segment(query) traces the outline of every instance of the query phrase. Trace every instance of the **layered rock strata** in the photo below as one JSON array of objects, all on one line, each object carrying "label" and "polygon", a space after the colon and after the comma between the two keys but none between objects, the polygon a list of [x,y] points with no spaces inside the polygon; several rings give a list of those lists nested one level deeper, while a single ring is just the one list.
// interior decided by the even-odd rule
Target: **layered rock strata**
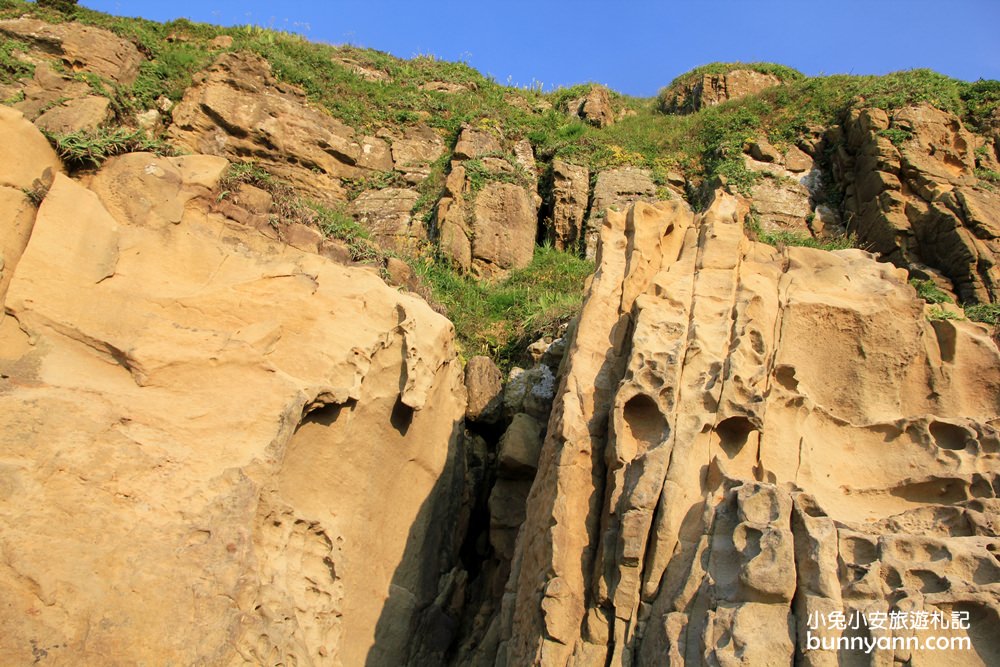
[{"label": "layered rock strata", "polygon": [[845,184],[845,222],[863,244],[899,266],[918,268],[949,279],[961,301],[989,303],[1000,299],[1000,268],[996,265],[1000,246],[1000,195],[977,179],[975,172],[977,137],[968,131],[955,115],[924,105],[904,108],[889,114],[879,108],[852,111],[841,130],[836,128],[830,137],[837,146],[833,159],[834,176]]}]

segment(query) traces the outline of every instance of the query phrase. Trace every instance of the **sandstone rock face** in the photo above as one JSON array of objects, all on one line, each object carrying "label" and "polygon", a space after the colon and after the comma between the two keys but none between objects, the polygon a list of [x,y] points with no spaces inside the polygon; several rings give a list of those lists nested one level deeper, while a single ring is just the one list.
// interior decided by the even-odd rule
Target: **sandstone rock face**
[{"label": "sandstone rock face", "polygon": [[487,356],[475,356],[468,360],[465,371],[465,382],[468,398],[468,402],[466,416],[469,420],[490,423],[496,422],[499,417],[503,401],[503,376],[496,364]]},{"label": "sandstone rock face", "polygon": [[588,259],[593,259],[596,255],[602,222],[608,210],[623,210],[637,201],[654,201],[656,197],[656,186],[648,169],[633,167],[622,167],[601,172],[597,175],[593,193],[590,215],[585,225],[585,254]]},{"label": "sandstone rock face", "polygon": [[410,183],[417,183],[425,179],[430,172],[430,165],[442,156],[446,150],[443,140],[429,127],[425,125],[418,125],[405,128],[402,137],[392,137],[391,152],[394,168],[398,171],[402,172]]},{"label": "sandstone rock face", "polygon": [[196,76],[196,82],[173,109],[173,124],[168,132],[171,140],[195,152],[218,155],[234,160],[251,158],[315,199],[330,201],[344,198],[339,179],[359,177],[373,170],[382,171],[391,168],[389,147],[381,140],[374,137],[358,137],[352,129],[309,105],[304,94],[293,86],[278,82],[264,58],[248,53],[225,53],[204,72]]},{"label": "sandstone rock face", "polygon": [[[9,316],[0,325],[0,489],[4,563],[0,576],[0,653],[8,664],[30,664],[41,652],[51,664],[101,663],[398,665],[404,662],[418,616],[438,596],[443,554],[451,549],[461,482],[457,433],[466,408],[462,371],[453,349],[451,325],[420,300],[390,289],[373,274],[294,249],[208,211],[207,201],[227,163],[216,156],[158,157],[143,154],[118,157],[94,177],[91,190],[59,174],[34,218],[29,241],[17,260],[3,304]],[[18,157],[15,183],[52,164],[45,151]],[[0,170],[15,162],[12,143],[1,141]]]},{"label": "sandstone rock face", "polygon": [[382,247],[394,249],[398,251],[415,249],[417,244],[427,238],[426,231],[420,221],[414,220],[412,214],[413,208],[419,198],[419,194],[414,190],[399,188],[386,188],[379,190],[369,190],[362,193],[348,205],[348,212],[371,232],[373,239]]},{"label": "sandstone rock face", "polygon": [[738,69],[722,74],[706,74],[691,82],[676,88],[661,102],[664,110],[669,113],[692,113],[706,107],[712,106],[760,92],[765,89],[781,84],[781,80],[776,76],[749,70]]},{"label": "sandstone rock face", "polygon": [[531,262],[538,233],[538,211],[541,201],[537,191],[537,171],[530,143],[525,141],[517,142],[505,152],[503,140],[488,131],[466,127],[460,134],[449,174],[445,184],[445,195],[438,203],[436,218],[437,234],[442,251],[463,271],[470,271],[484,278],[500,277],[511,269],[524,267]]},{"label": "sandstone rock face", "polygon": [[132,43],[106,30],[73,22],[53,24],[29,18],[0,21],[0,34],[27,42],[39,50],[57,57],[72,71],[87,71],[95,73],[116,83],[128,85],[135,82],[143,57]]},{"label": "sandstone rock face", "polygon": [[963,321],[927,321],[904,272],[859,250],[776,249],[749,241],[744,234],[745,203],[719,192],[707,213],[696,216],[681,202],[637,203],[628,213],[610,211],[602,228],[598,265],[568,350],[497,624],[497,665],[825,664],[884,664],[931,659],[918,649],[878,649],[873,653],[811,650],[809,635],[836,638],[842,631],[817,620],[819,614],[938,613],[969,618],[969,630],[862,629],[862,636],[967,636],[971,647],[948,655],[961,664],[992,664],[1000,655],[995,629],[1000,609],[997,509],[1000,440],[995,425],[1000,407],[1000,354],[983,326]]},{"label": "sandstone rock face", "polygon": [[569,114],[593,125],[599,127],[605,127],[615,123],[616,117],[609,92],[604,86],[592,86],[587,96],[568,102]]},{"label": "sandstone rock face", "polygon": [[926,105],[901,109],[890,116],[878,108],[852,112],[845,126],[846,139],[835,157],[835,174],[846,184],[845,209],[851,231],[856,230],[860,241],[893,263],[905,267],[926,265],[939,271],[953,283],[955,292],[963,301],[994,302],[1000,297],[1000,269],[996,266],[1000,245],[1000,195],[980,185],[974,174],[974,138],[955,116]]},{"label": "sandstone rock face", "polygon": [[752,214],[761,228],[771,231],[788,231],[807,236],[833,236],[843,232],[839,215],[828,203],[827,187],[830,176],[807,154],[793,145],[781,152],[762,138],[750,145],[749,154],[743,156],[746,167],[762,176],[749,189]]},{"label": "sandstone rock face", "polygon": [[102,96],[88,95],[80,98],[71,99],[42,113],[35,121],[36,125],[43,130],[58,134],[68,134],[79,131],[94,131],[110,118],[110,100]]},{"label": "sandstone rock face", "polygon": [[553,175],[551,208],[552,212],[552,240],[555,247],[561,250],[578,249],[583,235],[583,223],[588,210],[589,188],[589,170],[585,167],[571,164],[557,158],[553,162],[552,169]]},{"label": "sandstone rock face", "polygon": [[[38,191],[51,185],[56,174],[62,172],[62,165],[48,142],[24,117],[20,112],[5,106],[0,106],[0,143],[5,159],[0,160],[0,305],[2,303],[12,276],[30,236],[36,210],[34,203],[28,199],[24,191]],[[5,321],[5,312],[0,308],[0,331],[14,324]],[[4,338],[0,332],[0,342]]]}]

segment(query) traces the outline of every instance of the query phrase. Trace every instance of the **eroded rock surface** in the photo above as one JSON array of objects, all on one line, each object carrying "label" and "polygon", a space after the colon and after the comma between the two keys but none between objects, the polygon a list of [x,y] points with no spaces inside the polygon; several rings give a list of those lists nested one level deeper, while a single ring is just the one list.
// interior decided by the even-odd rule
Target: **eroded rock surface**
[{"label": "eroded rock surface", "polygon": [[951,281],[960,300],[987,303],[1000,300],[1000,267],[996,267],[1000,244],[1000,195],[980,183],[974,174],[976,139],[955,116],[927,105],[903,108],[890,115],[878,108],[853,111],[845,124],[842,143],[834,157],[834,173],[846,183],[845,212],[849,229],[856,230],[860,241],[889,261],[904,267],[928,267]]},{"label": "eroded rock surface", "polygon": [[[557,393],[498,620],[496,665],[838,664],[838,653],[809,650],[805,635],[811,613],[894,611],[968,614],[972,629],[940,632],[971,639],[961,664],[993,664],[1000,656],[995,632],[1000,602],[999,532],[990,515],[998,509],[1000,356],[985,327],[965,321],[927,321],[904,272],[855,249],[831,253],[803,248],[778,249],[748,241],[743,230],[746,208],[740,200],[720,193],[706,213],[696,216],[682,203],[637,204],[627,213],[608,212],[597,265]],[[930,659],[928,652],[877,650],[873,659],[883,662]],[[894,635],[927,637],[927,631],[900,629]],[[847,651],[842,659],[864,661],[866,655]]]},{"label": "eroded rock surface", "polygon": [[[461,488],[457,433],[466,408],[462,371],[452,344],[453,327],[420,300],[390,289],[372,272],[347,268],[266,238],[255,230],[210,212],[207,203],[227,162],[209,155],[166,158],[135,154],[117,158],[94,177],[90,189],[58,173],[31,224],[30,240],[13,262],[4,241],[4,263],[12,270],[0,330],[0,521],[2,536],[0,652],[5,663],[96,664],[104,663],[397,665],[403,663],[421,611],[433,602],[451,545]],[[29,169],[19,154],[15,185],[53,166],[40,148]],[[13,143],[3,141],[1,165],[15,163]]]},{"label": "eroded rock surface", "polygon": [[173,108],[173,123],[168,134],[171,140],[192,151],[226,157],[232,160],[253,159],[314,198],[325,202],[346,199],[339,179],[361,177],[368,172],[392,169],[393,161],[389,146],[381,138],[356,136],[355,131],[327,114],[311,107],[302,91],[275,78],[267,61],[257,55],[242,52],[222,54],[211,67],[196,76],[195,85],[187,90],[183,100]]},{"label": "eroded rock surface", "polygon": [[751,70],[735,69],[729,72],[718,74],[705,74],[686,84],[679,86],[661,101],[664,111],[671,113],[692,113],[705,107],[717,105],[727,101],[744,97],[781,84],[781,79],[774,75]]}]

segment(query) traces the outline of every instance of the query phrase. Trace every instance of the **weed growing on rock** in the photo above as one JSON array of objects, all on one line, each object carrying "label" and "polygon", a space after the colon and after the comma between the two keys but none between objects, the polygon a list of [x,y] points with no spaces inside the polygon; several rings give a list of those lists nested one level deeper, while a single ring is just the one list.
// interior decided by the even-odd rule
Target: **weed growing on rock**
[{"label": "weed growing on rock", "polygon": [[936,285],[933,280],[923,280],[912,278],[909,282],[916,290],[919,297],[932,304],[949,303],[954,303],[953,299]]},{"label": "weed growing on rock", "polygon": [[1000,304],[976,304],[963,306],[967,319],[974,321],[989,324],[995,326],[1000,322]]},{"label": "weed growing on rock", "polygon": [[59,156],[70,170],[100,167],[108,158],[118,155],[135,152],[151,152],[160,155],[174,155],[174,149],[161,140],[149,137],[141,130],[125,128],[103,128],[93,132],[80,131],[69,134],[61,134],[45,133]]}]

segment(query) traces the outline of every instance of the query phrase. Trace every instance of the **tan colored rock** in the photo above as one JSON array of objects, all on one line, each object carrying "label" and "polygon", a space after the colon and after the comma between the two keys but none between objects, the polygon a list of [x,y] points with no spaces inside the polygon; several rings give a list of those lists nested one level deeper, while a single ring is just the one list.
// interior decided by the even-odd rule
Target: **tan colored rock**
[{"label": "tan colored rock", "polygon": [[[99,196],[60,174],[45,200],[8,288],[6,306],[17,327],[0,326],[0,443],[5,454],[0,470],[4,567],[0,573],[0,653],[9,664],[30,664],[43,651],[51,664],[145,663],[150,664],[404,664],[411,627],[438,596],[439,555],[451,548],[455,513],[459,426],[465,412],[462,372],[452,344],[453,327],[423,302],[387,287],[378,277],[272,241],[207,211],[205,202],[189,195],[205,190],[214,157],[161,158],[129,155],[110,162],[93,180]],[[1,165],[10,164],[10,143],[3,141]]]},{"label": "tan colored rock", "polygon": [[[0,147],[4,152],[5,159],[0,160],[0,185],[21,189],[32,189],[36,180],[47,180],[50,184],[55,174],[63,170],[62,164],[46,138],[28,121],[20,111],[0,105]],[[50,176],[45,177],[46,170]]]},{"label": "tan colored rock", "polygon": [[442,81],[429,81],[419,85],[420,90],[446,93],[453,94],[473,91],[477,88],[474,84],[470,84]]},{"label": "tan colored rock", "polygon": [[749,70],[736,69],[722,74],[707,74],[669,90],[661,99],[661,106],[667,113],[691,113],[706,107],[714,106],[727,101],[741,98],[781,84],[781,80],[776,76]]},{"label": "tan colored rock", "polygon": [[453,154],[455,160],[474,159],[501,153],[502,149],[499,139],[491,132],[487,130],[479,130],[467,126],[463,128],[455,147]]},{"label": "tan colored rock", "polygon": [[[962,663],[987,665],[1000,648],[990,631],[1000,612],[1000,569],[992,552],[1000,547],[1000,527],[984,517],[997,505],[1000,439],[994,425],[1000,410],[1000,354],[984,326],[957,320],[928,321],[904,273],[859,250],[778,249],[748,241],[743,228],[746,204],[719,193],[709,209],[696,217],[682,202],[637,203],[628,213],[610,212],[602,231],[599,266],[588,291],[555,400],[501,609],[497,664],[626,665],[690,664],[837,664],[805,643],[810,613],[969,610],[971,629],[948,633],[971,641]],[[857,659],[892,661],[893,652],[879,651]]]},{"label": "tan colored rock", "polygon": [[345,57],[333,57],[332,61],[346,68],[356,75],[366,80],[376,82],[385,82],[391,79],[388,73],[383,70],[365,65],[351,58]]},{"label": "tan colored rock", "polygon": [[510,425],[500,440],[498,462],[498,468],[503,476],[509,478],[515,478],[522,477],[533,478],[538,464],[538,460],[542,444],[542,437],[543,425],[534,418],[524,413],[517,413],[513,418]]},{"label": "tan colored rock", "polygon": [[91,95],[93,91],[88,84],[82,81],[78,81],[67,75],[52,68],[49,63],[43,61],[35,66],[34,74],[31,80],[24,82],[21,91],[24,99],[12,105],[26,115],[29,119],[34,120],[48,109],[65,101],[85,97]]},{"label": "tan colored rock", "polygon": [[589,217],[585,223],[585,241],[586,255],[590,260],[595,257],[601,226],[608,210],[622,210],[638,201],[654,201],[656,197],[656,187],[649,170],[635,167],[622,167],[601,172],[597,175]]},{"label": "tan colored rock", "polygon": [[472,421],[477,421],[485,423],[494,423],[499,419],[503,402],[503,377],[496,365],[488,356],[474,356],[468,360],[465,371],[465,383],[468,399],[466,418]]},{"label": "tan colored rock", "polygon": [[591,87],[586,96],[575,100],[571,100],[568,104],[570,115],[585,121],[590,124],[599,127],[605,127],[613,124],[617,118],[612,103],[610,93],[605,87],[596,85]]},{"label": "tan colored rock", "polygon": [[402,138],[393,138],[391,145],[391,153],[395,169],[403,173],[411,183],[417,183],[423,180],[430,172],[430,165],[442,156],[445,151],[445,145],[441,137],[426,125],[407,126]]},{"label": "tan colored rock", "polygon": [[34,122],[39,128],[55,134],[68,134],[80,131],[94,132],[111,117],[110,101],[105,97],[93,95],[71,99],[42,113]]},{"label": "tan colored rock", "polygon": [[[846,183],[845,213],[860,242],[881,254],[884,259],[902,267],[930,266],[951,280],[955,292],[963,302],[992,302],[1000,298],[1000,267],[996,266],[1000,246],[993,211],[1000,209],[1000,195],[978,185],[974,172],[973,137],[955,116],[925,104],[896,111],[891,118],[882,110],[853,111],[846,122],[847,147],[835,155],[835,170]],[[885,133],[891,128],[902,136],[897,147]]]},{"label": "tan colored rock", "polygon": [[400,250],[415,249],[418,244],[427,238],[426,231],[421,221],[413,219],[412,211],[420,196],[415,190],[396,188],[386,188],[379,190],[369,190],[362,193],[348,205],[348,212],[371,232],[373,238],[380,246]]},{"label": "tan colored rock", "polygon": [[472,263],[479,274],[487,277],[501,273],[509,269],[527,266],[532,260],[537,232],[537,201],[524,187],[508,183],[489,183],[476,197],[473,207],[474,222],[472,228]]},{"label": "tan colored rock", "polygon": [[262,57],[246,52],[223,53],[206,71],[195,77],[195,83],[173,110],[173,123],[169,131],[170,139],[191,151],[222,156],[232,160],[244,160],[251,156],[259,164],[315,199],[330,202],[340,200],[344,195],[338,179],[358,177],[369,171],[366,162],[374,153],[379,158],[367,164],[381,171],[388,163],[373,139],[366,140],[371,149],[367,153],[353,130],[326,114],[311,107],[302,91],[276,80],[268,63]]},{"label": "tan colored rock", "polygon": [[810,171],[815,168],[813,158],[795,146],[790,146],[785,153],[783,160],[785,168],[792,172],[798,173]]},{"label": "tan colored rock", "polygon": [[234,43],[233,37],[229,35],[220,35],[210,40],[209,47],[213,49],[228,49],[232,47]]},{"label": "tan colored rock", "polygon": [[560,250],[577,249],[583,236],[583,224],[587,211],[589,195],[589,170],[585,167],[571,164],[557,158],[553,161],[552,170],[553,176],[551,209],[552,213],[552,237],[553,245]]},{"label": "tan colored rock", "polygon": [[130,85],[136,80],[143,57],[133,44],[104,29],[73,22],[52,23],[30,18],[21,18],[0,21],[0,34],[25,41],[41,51],[55,55],[71,70],[92,72],[119,84]]}]

